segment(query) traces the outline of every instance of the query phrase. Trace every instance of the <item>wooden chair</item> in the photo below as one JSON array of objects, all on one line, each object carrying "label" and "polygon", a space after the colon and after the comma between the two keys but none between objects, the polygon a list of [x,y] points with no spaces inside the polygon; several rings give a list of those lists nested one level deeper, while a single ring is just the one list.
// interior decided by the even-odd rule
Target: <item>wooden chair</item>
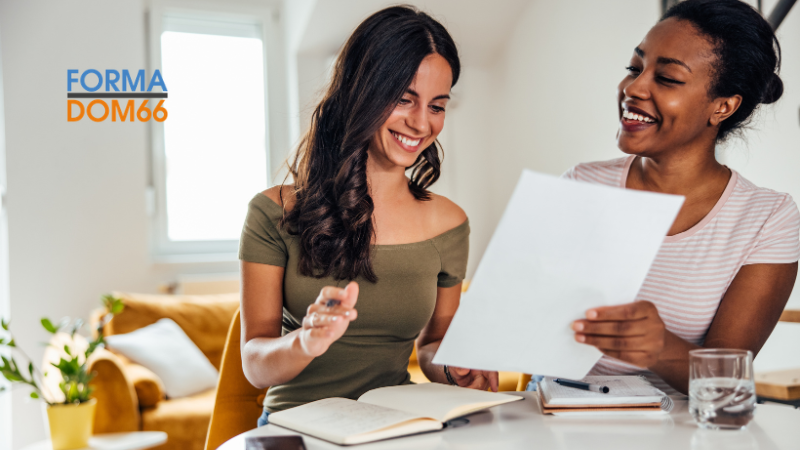
[{"label": "wooden chair", "polygon": [[789,322],[800,323],[800,310],[784,310],[779,320],[783,322]]}]

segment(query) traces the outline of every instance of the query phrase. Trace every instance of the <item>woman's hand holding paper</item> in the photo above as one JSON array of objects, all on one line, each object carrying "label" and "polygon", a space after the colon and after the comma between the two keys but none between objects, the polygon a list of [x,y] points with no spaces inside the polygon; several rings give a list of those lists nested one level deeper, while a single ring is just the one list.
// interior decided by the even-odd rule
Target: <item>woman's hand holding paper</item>
[{"label": "woman's hand holding paper", "polygon": [[498,372],[494,371],[485,371],[454,367],[449,367],[450,372],[457,384],[462,387],[466,387],[471,389],[484,390],[484,391],[490,388],[493,392],[498,392],[499,382]]},{"label": "woman's hand holding paper", "polygon": [[303,319],[300,335],[300,344],[303,350],[308,356],[316,357],[325,353],[333,342],[339,339],[346,331],[350,323],[356,319],[358,314],[355,306],[359,291],[358,283],[350,282],[344,289],[332,286],[328,286],[322,289],[315,303],[309,306],[306,315]]},{"label": "woman's hand holding paper", "polygon": [[664,349],[666,336],[666,328],[654,304],[647,301],[638,301],[633,303],[589,309],[586,313],[586,319],[574,321],[572,327],[575,332],[575,341],[595,346],[606,355],[643,368],[649,368],[658,362],[660,355]]}]

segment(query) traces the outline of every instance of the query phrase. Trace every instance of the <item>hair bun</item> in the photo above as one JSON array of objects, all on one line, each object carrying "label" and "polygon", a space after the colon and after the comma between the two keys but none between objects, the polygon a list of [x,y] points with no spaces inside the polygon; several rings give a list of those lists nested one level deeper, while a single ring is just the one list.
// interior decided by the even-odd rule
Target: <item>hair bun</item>
[{"label": "hair bun", "polygon": [[783,83],[778,74],[773,73],[765,91],[762,103],[769,104],[776,102],[783,94]]}]

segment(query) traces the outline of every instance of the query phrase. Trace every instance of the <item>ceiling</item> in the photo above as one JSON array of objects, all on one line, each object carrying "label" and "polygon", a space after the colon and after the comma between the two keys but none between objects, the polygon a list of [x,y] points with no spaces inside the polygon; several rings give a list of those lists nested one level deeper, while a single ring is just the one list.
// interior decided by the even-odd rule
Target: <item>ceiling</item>
[{"label": "ceiling", "polygon": [[[414,5],[436,18],[448,29],[456,42],[464,65],[482,65],[490,63],[506,41],[516,19],[532,0],[430,0],[426,1],[412,0],[405,3]],[[340,47],[359,23],[371,14],[387,6],[399,4],[395,2],[382,0],[317,0],[314,5],[298,48],[298,53],[328,55],[336,53]]]}]

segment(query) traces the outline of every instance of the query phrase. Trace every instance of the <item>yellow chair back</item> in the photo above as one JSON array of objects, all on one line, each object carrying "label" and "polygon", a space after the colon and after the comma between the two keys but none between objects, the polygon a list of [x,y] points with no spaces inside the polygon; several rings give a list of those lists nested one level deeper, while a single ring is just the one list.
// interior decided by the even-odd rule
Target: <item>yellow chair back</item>
[{"label": "yellow chair back", "polygon": [[205,450],[215,450],[226,441],[240,434],[255,428],[263,409],[263,400],[267,389],[257,389],[250,384],[243,373],[240,345],[241,341],[241,333],[240,312],[237,310],[230,324],[220,366],[220,371],[214,407],[205,444]]}]

